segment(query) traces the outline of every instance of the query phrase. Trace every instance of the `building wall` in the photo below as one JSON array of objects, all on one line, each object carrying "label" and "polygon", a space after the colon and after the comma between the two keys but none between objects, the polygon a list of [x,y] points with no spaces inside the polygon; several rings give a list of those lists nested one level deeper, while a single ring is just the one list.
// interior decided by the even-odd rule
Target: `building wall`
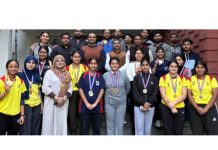
[{"label": "building wall", "polygon": [[207,64],[209,72],[209,74],[213,75],[218,79],[218,38],[218,30],[168,30],[166,34],[166,38],[168,39],[170,34],[172,33],[176,33],[178,34],[180,38],[180,42],[184,39],[189,37],[189,38],[193,40],[193,51],[194,51],[200,54],[201,57]]}]

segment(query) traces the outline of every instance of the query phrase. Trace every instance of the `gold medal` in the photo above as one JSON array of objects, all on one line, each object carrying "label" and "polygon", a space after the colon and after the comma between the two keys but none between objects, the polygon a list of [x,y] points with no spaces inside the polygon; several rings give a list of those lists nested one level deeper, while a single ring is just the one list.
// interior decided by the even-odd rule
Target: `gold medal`
[{"label": "gold medal", "polygon": [[9,86],[12,86],[13,84],[13,82],[9,80],[5,83]]},{"label": "gold medal", "polygon": [[176,94],[172,97],[177,98],[177,95]]},{"label": "gold medal", "polygon": [[199,99],[202,99],[204,97],[201,95],[200,94]]},{"label": "gold medal", "polygon": [[30,89],[29,88],[29,93],[32,94],[32,90]]},{"label": "gold medal", "polygon": [[94,95],[92,90],[91,89],[88,93],[91,98],[93,95]]},{"label": "gold medal", "polygon": [[117,88],[111,88],[111,91],[113,95],[116,95],[119,91],[119,89]]},{"label": "gold medal", "polygon": [[147,89],[143,89],[143,93],[146,94],[147,93]]}]

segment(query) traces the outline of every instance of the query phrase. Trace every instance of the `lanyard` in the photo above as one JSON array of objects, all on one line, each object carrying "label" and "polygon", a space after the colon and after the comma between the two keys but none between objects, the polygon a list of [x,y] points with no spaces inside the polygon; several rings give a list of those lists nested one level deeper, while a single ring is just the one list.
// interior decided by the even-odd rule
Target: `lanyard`
[{"label": "lanyard", "polygon": [[112,87],[116,87],[117,88],[119,84],[119,77],[118,73],[114,73],[114,75],[111,71],[111,79]]},{"label": "lanyard", "polygon": [[94,73],[93,80],[91,82],[90,71],[89,73],[89,84],[90,90],[92,90],[96,76],[96,72]]},{"label": "lanyard", "polygon": [[23,71],[25,75],[25,76],[27,79],[29,85],[29,89],[31,89],[33,81],[33,76],[32,74],[31,81],[29,79],[25,71],[25,69],[23,69]]},{"label": "lanyard", "polygon": [[76,72],[75,72],[73,64],[72,65],[72,69],[74,74],[75,80],[76,78],[76,82],[77,84],[78,80],[80,69],[80,64],[79,67],[76,74]]},{"label": "lanyard", "polygon": [[149,74],[146,82],[146,84],[144,79],[141,72],[140,74],[143,81],[144,90],[145,89],[146,89],[148,85],[148,83],[150,79],[150,72]]},{"label": "lanyard", "polygon": [[176,81],[174,85],[174,83],[171,76],[170,75],[171,84],[173,88],[174,94],[176,94],[177,88],[177,78],[176,76]]},{"label": "lanyard", "polygon": [[40,63],[38,58],[39,69],[39,75],[41,76],[43,69],[46,63],[45,61],[45,63],[41,65],[41,63]]},{"label": "lanyard", "polygon": [[[204,86],[205,80],[206,77],[205,76],[203,81],[201,85],[200,84],[199,80],[197,79],[197,83],[198,83],[198,89],[199,89],[201,95],[203,90],[203,86]],[[197,78],[197,77],[196,77]]]}]

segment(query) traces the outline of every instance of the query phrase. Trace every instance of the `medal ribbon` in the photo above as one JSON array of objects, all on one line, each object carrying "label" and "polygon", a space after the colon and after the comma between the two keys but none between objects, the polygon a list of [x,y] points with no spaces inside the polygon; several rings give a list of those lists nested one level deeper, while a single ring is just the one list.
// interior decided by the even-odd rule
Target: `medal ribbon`
[{"label": "medal ribbon", "polygon": [[41,65],[41,64],[38,59],[39,69],[39,75],[41,76],[43,69],[46,63],[45,61],[45,63]]},{"label": "medal ribbon", "polygon": [[90,90],[92,90],[96,76],[96,72],[95,71],[92,82],[91,79],[90,72],[89,75],[89,84]]},{"label": "medal ribbon", "polygon": [[116,87],[117,89],[119,82],[119,78],[118,73],[112,73],[111,71],[111,79],[112,87]]},{"label": "medal ribbon", "polygon": [[171,84],[173,88],[174,94],[176,94],[177,88],[177,78],[176,76],[176,81],[174,85],[174,83],[171,76],[170,75]]},{"label": "medal ribbon", "polygon": [[146,84],[144,79],[141,72],[140,74],[143,81],[144,90],[145,89],[146,89],[149,81],[150,79],[150,72],[146,81]]},{"label": "medal ribbon", "polygon": [[78,83],[78,79],[80,70],[80,64],[79,67],[76,74],[76,71],[75,73],[74,66],[72,64],[72,69],[74,74],[75,80],[76,78],[76,83]]},{"label": "medal ribbon", "polygon": [[[25,71],[25,69],[23,69],[23,71],[25,75],[25,77],[26,77],[29,84],[29,89],[31,89],[32,84],[31,86],[30,81]],[[32,74],[31,81],[33,84],[33,76]]]},{"label": "medal ribbon", "polygon": [[202,93],[205,80],[206,77],[204,77],[204,79],[201,85],[200,84],[199,80],[197,78],[198,88],[200,92],[201,95]]}]

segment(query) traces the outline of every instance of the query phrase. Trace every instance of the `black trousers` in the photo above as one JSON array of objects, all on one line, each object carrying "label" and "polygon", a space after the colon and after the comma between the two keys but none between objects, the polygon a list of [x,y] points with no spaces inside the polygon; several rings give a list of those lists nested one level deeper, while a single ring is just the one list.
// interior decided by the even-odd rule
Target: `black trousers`
[{"label": "black trousers", "polygon": [[81,113],[82,127],[82,135],[89,135],[89,131],[90,125],[92,125],[93,133],[93,135],[100,135],[100,127],[101,119],[100,121],[101,114],[99,113]]},{"label": "black trousers", "polygon": [[182,135],[183,133],[184,124],[185,118],[185,108],[177,108],[178,112],[177,114],[173,114],[171,111],[171,109],[169,109],[166,105],[162,104],[161,105],[161,114],[162,118],[163,126],[164,129],[166,134],[169,135]]},{"label": "black trousers", "polygon": [[20,130],[20,134],[23,135],[40,135],[41,133],[40,127],[41,121],[41,113],[40,115],[41,108],[41,104],[40,104],[36,106],[32,107],[26,104],[25,105],[25,109],[24,107],[25,115],[25,121],[23,125],[21,126]]},{"label": "black trousers", "polygon": [[160,109],[161,99],[162,99],[160,93],[161,92],[158,92],[157,97],[157,103],[155,103],[155,109],[154,116],[153,120],[156,121],[157,120],[161,120],[161,113]]},{"label": "black trousers", "polygon": [[7,132],[7,135],[18,135],[20,125],[18,124],[18,120],[20,116],[21,115],[13,115],[15,116],[6,115],[2,113],[0,113],[0,135],[5,135]]},{"label": "black trousers", "polygon": [[69,100],[68,115],[68,126],[70,131],[70,135],[77,135],[77,129],[78,131],[81,127],[81,125],[79,117],[79,108],[78,108],[79,106],[80,96],[78,91],[73,91],[73,93]]},{"label": "black trousers", "polygon": [[134,98],[132,93],[132,89],[133,81],[130,81],[131,87],[131,89],[128,95],[127,96],[128,101],[127,106],[127,112],[131,113],[130,114],[131,119],[132,131],[132,135],[135,135],[135,128],[134,113]]},{"label": "black trousers", "polygon": [[[195,109],[192,105],[191,105],[189,109],[189,119],[191,126],[193,136],[194,135],[205,135],[203,134],[212,135],[218,135],[218,115],[217,110],[215,106],[215,105],[209,109],[207,113],[203,115],[200,115]],[[207,105],[201,105],[203,104],[197,106],[204,107]]]}]

